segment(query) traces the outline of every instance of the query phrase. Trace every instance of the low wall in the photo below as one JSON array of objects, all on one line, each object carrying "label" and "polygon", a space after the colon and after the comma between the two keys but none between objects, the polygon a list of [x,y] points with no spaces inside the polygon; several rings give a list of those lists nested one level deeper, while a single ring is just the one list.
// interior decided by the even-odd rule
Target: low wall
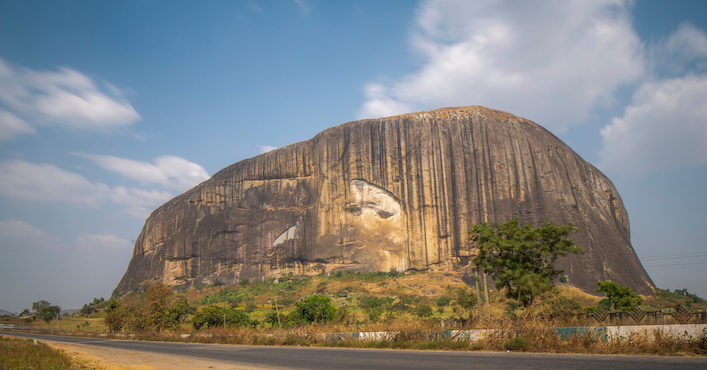
[{"label": "low wall", "polygon": [[[680,340],[696,340],[707,336],[707,324],[679,324],[675,325],[643,325],[609,326],[563,327],[553,329],[562,340],[579,335],[588,335],[603,342],[627,339],[633,337],[644,337],[648,340],[654,340],[657,335],[665,336]],[[352,339],[364,341],[377,341],[392,340],[399,336],[403,336],[418,339],[442,339],[467,340],[471,342],[477,341],[493,335],[505,335],[502,331],[495,329],[473,329],[469,330],[450,330],[435,332],[362,332],[325,334],[327,340],[341,340]]]}]

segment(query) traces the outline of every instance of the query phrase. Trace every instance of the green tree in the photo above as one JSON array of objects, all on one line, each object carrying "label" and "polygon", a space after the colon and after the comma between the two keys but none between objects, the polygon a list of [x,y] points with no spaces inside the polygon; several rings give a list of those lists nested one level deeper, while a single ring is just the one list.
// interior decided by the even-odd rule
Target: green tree
[{"label": "green tree", "polygon": [[334,316],[335,310],[331,302],[331,298],[327,296],[318,294],[313,294],[298,302],[294,312],[294,316],[298,321],[302,321],[306,323],[319,323],[332,320]]},{"label": "green tree", "polygon": [[423,318],[424,317],[429,317],[433,315],[433,311],[431,306],[426,304],[422,304],[424,305],[418,306],[415,310],[415,314],[419,317]]},{"label": "green tree", "polygon": [[280,325],[280,322],[278,317],[278,313],[275,311],[271,311],[266,314],[265,318],[265,322],[269,324],[274,328],[276,326]]},{"label": "green tree", "polygon": [[227,327],[245,327],[250,325],[250,318],[249,314],[245,311],[241,309],[224,309],[225,317],[225,322]]},{"label": "green tree", "polygon": [[120,302],[114,298],[109,300],[106,304],[104,321],[107,326],[111,332],[118,332],[122,330],[124,323],[123,311],[121,308]]},{"label": "green tree", "polygon": [[188,314],[192,312],[194,308],[189,304],[186,297],[182,296],[177,296],[174,300],[165,313],[162,319],[162,327],[174,329],[181,323]]},{"label": "green tree", "polygon": [[498,289],[506,288],[507,297],[518,300],[522,305],[526,307],[532,303],[535,297],[552,288],[554,279],[563,272],[555,269],[553,265],[558,256],[564,256],[570,253],[585,253],[568,236],[570,232],[579,230],[571,224],[557,226],[548,221],[544,226],[536,228],[529,225],[520,225],[517,218],[500,225],[491,226],[487,223],[472,225],[470,232],[470,240],[478,249],[478,254],[473,260],[474,264],[493,278]]},{"label": "green tree", "polygon": [[41,300],[33,303],[32,307],[35,311],[38,317],[48,323],[53,319],[58,317],[61,310],[59,306],[55,305],[51,305],[47,300]]},{"label": "green tree", "polygon": [[597,283],[599,287],[596,291],[598,293],[603,292],[610,303],[615,309],[627,312],[633,310],[634,308],[642,303],[642,298],[637,294],[633,292],[630,287],[621,285],[613,281],[608,281],[602,282],[600,281]]},{"label": "green tree", "polygon": [[32,306],[32,310],[36,312],[38,312],[42,309],[49,306],[50,304],[48,301],[44,300],[39,300],[41,301],[33,302]]},{"label": "green tree", "polygon": [[219,327],[223,326],[223,311],[220,307],[213,305],[203,307],[196,312],[192,319],[193,326],[196,330],[206,327]]}]

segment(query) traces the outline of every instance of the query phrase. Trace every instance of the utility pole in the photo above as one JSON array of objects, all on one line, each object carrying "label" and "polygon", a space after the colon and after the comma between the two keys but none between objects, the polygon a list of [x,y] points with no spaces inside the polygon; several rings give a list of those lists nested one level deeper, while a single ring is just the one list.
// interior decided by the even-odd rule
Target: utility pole
[{"label": "utility pole", "polygon": [[474,268],[474,278],[475,282],[476,294],[479,300],[481,299],[481,293],[479,284],[479,280],[478,269],[476,268]]},{"label": "utility pole", "polygon": [[487,308],[489,304],[489,298],[487,281],[486,274],[487,273],[483,272],[484,285],[485,299],[486,304]]}]

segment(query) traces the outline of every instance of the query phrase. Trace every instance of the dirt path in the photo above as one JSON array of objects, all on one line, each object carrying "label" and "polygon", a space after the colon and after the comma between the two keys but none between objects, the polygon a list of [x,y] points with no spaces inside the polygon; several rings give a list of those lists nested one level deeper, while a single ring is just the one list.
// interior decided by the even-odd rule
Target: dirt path
[{"label": "dirt path", "polygon": [[277,369],[272,367],[259,366],[251,364],[242,364],[227,362],[207,361],[187,356],[180,356],[138,351],[106,348],[83,345],[69,344],[46,340],[40,341],[54,348],[62,350],[70,356],[82,362],[88,369],[124,370],[184,369]]}]

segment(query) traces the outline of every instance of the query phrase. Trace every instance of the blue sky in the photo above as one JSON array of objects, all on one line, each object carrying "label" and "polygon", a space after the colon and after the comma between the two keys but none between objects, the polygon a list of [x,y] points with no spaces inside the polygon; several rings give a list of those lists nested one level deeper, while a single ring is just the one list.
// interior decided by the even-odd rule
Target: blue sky
[{"label": "blue sky", "polygon": [[19,311],[42,298],[72,309],[98,296],[108,297],[127,267],[133,244],[149,211],[226,166],[269,149],[308,139],[323,129],[352,120],[456,105],[485,105],[530,118],[553,132],[614,180],[629,212],[634,247],[659,288],[685,288],[707,297],[707,251],[704,233],[707,179],[707,4],[703,1],[549,1],[239,1],[4,1],[0,1],[0,309]]}]

